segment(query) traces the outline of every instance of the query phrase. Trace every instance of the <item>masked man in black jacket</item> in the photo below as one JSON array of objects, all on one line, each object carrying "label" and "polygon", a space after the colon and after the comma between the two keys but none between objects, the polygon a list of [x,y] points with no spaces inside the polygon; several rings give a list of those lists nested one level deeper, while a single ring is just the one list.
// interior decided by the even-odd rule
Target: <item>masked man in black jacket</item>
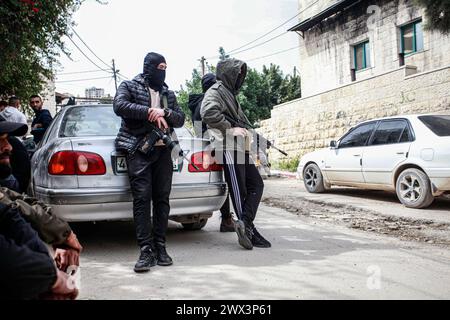
[{"label": "masked man in black jacket", "polygon": [[[165,82],[166,62],[164,56],[152,52],[145,55],[143,73],[138,75],[132,81],[125,81],[121,83],[114,99],[114,110],[116,114],[122,117],[122,124],[116,139],[116,149],[126,153],[129,179],[133,198],[133,210],[137,239],[141,251],[140,256],[134,268],[135,272],[148,272],[152,266],[158,265],[167,266],[172,264],[172,260],[166,251],[166,233],[170,208],[169,197],[171,191],[173,167],[171,152],[160,139],[151,147],[150,152],[144,153],[139,150],[143,140],[152,132],[152,124],[173,134],[173,128],[183,127],[185,116],[178,105],[174,92],[169,90]],[[153,204],[153,217],[151,217],[150,210],[151,201]]]}]

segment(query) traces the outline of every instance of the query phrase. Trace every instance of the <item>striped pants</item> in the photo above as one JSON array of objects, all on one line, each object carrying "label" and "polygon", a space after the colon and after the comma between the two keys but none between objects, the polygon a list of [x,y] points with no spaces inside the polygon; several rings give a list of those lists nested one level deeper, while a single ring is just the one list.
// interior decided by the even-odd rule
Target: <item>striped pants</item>
[{"label": "striped pants", "polygon": [[264,185],[263,181],[258,171],[253,162],[249,157],[248,153],[242,153],[235,151],[224,151],[224,155],[223,159],[225,179],[227,183],[234,209],[239,219],[253,226],[253,222],[263,193]]}]

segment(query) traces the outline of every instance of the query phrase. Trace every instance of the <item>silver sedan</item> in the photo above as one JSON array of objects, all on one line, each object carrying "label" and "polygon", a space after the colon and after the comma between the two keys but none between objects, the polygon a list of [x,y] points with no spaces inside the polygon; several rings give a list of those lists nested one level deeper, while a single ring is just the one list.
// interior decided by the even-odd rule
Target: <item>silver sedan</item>
[{"label": "silver sedan", "polygon": [[[129,185],[125,156],[115,150],[114,141],[120,126],[121,119],[113,111],[112,105],[78,105],[66,107],[58,113],[44,136],[32,158],[32,191],[37,198],[52,206],[55,214],[69,221],[119,220],[132,218],[132,198]],[[227,188],[223,178],[222,167],[216,164],[210,165],[206,170],[202,165],[204,148],[207,141],[193,137],[188,128],[175,129],[182,149],[197,168],[182,159],[174,160],[172,191],[170,197],[170,219],[182,223],[186,229],[200,229],[205,225],[212,212],[219,209],[226,199]]]}]

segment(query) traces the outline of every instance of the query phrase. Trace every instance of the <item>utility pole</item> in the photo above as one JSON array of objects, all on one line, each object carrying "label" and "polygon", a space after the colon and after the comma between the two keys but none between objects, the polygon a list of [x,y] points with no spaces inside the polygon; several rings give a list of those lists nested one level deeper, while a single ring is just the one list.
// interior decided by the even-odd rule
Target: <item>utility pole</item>
[{"label": "utility pole", "polygon": [[201,62],[202,74],[202,78],[205,74],[205,62],[206,60],[204,56],[202,56],[200,60],[199,58],[200,64]]},{"label": "utility pole", "polygon": [[115,83],[115,89],[117,92],[117,74],[119,71],[120,70],[116,70],[115,66],[115,62],[113,58],[112,61],[112,67],[113,75]]},{"label": "utility pole", "polygon": [[293,73],[294,79],[296,76],[297,70],[296,66],[294,66]]}]

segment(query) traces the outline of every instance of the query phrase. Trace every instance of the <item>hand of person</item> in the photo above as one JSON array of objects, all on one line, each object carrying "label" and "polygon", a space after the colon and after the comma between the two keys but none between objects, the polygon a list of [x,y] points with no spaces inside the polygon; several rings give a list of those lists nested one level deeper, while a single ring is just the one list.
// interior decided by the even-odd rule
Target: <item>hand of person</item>
[{"label": "hand of person", "polygon": [[168,128],[168,125],[164,117],[161,117],[157,118],[155,122],[159,129],[164,130]]},{"label": "hand of person", "polygon": [[216,160],[214,156],[212,156],[211,152],[206,151],[204,152],[203,153],[202,166],[205,170],[209,168],[210,166],[216,162]]},{"label": "hand of person", "polygon": [[75,283],[75,277],[68,274],[60,270],[57,270],[57,279],[55,283],[52,287],[49,294],[45,298],[54,299],[58,299],[71,300],[75,299],[78,295],[78,290]]},{"label": "hand of person", "polygon": [[69,247],[79,252],[81,252],[83,248],[82,247],[77,238],[76,234],[72,231],[69,235],[64,244]]},{"label": "hand of person", "polygon": [[55,255],[54,259],[56,263],[57,268],[62,271],[67,271],[67,268],[71,266],[79,266],[79,251],[69,248],[70,249],[65,249],[57,248],[55,251]]},{"label": "hand of person", "polygon": [[164,110],[159,108],[149,108],[148,113],[148,121],[152,122],[156,121],[157,118],[164,117]]},{"label": "hand of person", "polygon": [[232,129],[232,135],[235,136],[240,136],[244,137],[247,136],[248,132],[245,128],[236,127]]}]

